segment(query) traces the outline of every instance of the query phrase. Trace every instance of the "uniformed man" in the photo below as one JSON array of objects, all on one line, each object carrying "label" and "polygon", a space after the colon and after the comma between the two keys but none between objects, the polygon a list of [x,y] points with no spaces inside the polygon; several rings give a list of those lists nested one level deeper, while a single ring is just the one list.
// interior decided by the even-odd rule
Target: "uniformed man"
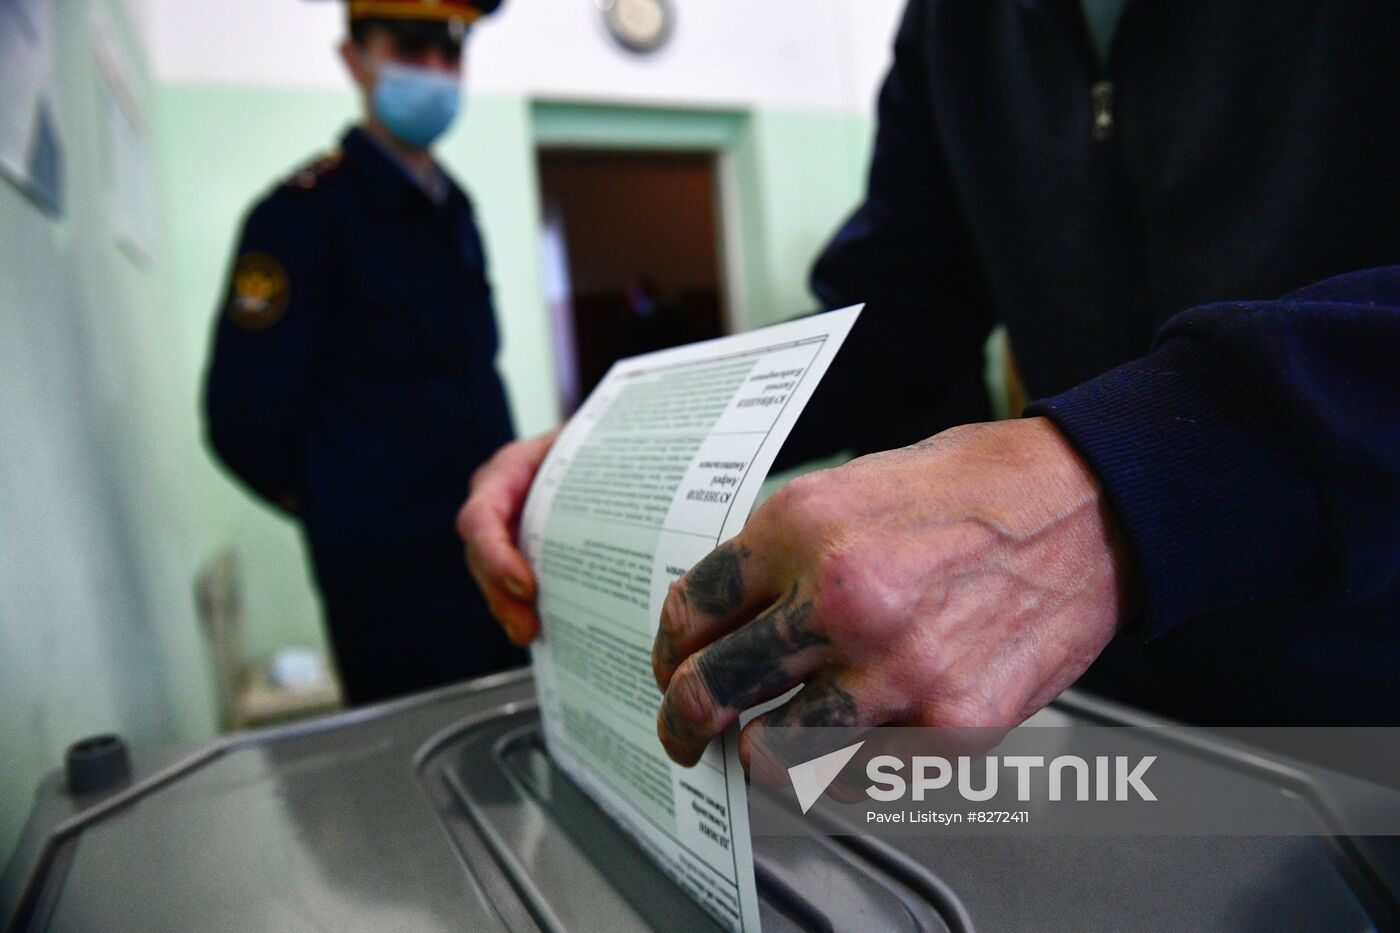
[{"label": "uniformed man", "polygon": [[[774,724],[1013,726],[1089,669],[1092,687],[1185,720],[1226,725],[1394,724],[1400,720],[1400,302],[1400,128],[1392,93],[1400,77],[1400,5],[1379,1],[1291,0],[1266,12],[1246,0],[989,0],[973,3],[909,0],[884,88],[867,197],[817,263],[813,284],[824,303],[870,302],[792,443],[877,452],[789,484],[672,588],[661,615],[652,664],[663,692],[657,732],[673,759],[687,764],[746,707],[805,682],[793,699],[744,728],[742,755]],[[501,621],[522,644],[537,632],[532,578],[505,525],[551,437],[510,445],[481,470],[459,521],[483,584],[497,592]],[[957,382],[980,370],[982,342],[1003,322],[1033,403],[1026,418],[935,432],[937,407]]]},{"label": "uniformed man", "polygon": [[364,120],[344,136],[339,149],[292,174],[255,205],[245,222],[217,323],[205,397],[208,438],[220,458],[255,495],[302,522],[340,675],[350,703],[366,703],[518,665],[525,660],[492,623],[482,596],[464,571],[451,523],[473,469],[514,436],[506,398],[495,364],[497,333],[482,244],[469,200],[429,151],[458,111],[462,44],[474,20],[496,8],[498,0],[350,0],[342,59],[364,98]]}]

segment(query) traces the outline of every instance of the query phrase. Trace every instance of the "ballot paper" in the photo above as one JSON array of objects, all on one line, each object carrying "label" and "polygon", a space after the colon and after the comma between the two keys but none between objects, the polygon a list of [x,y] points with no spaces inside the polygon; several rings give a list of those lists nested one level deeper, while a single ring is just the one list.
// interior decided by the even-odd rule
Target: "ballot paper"
[{"label": "ballot paper", "polygon": [[745,782],[737,751],[737,728],[713,742],[698,765],[688,769],[672,764],[659,744],[655,724],[660,698],[649,658],[668,586],[707,553],[742,530],[778,451],[861,311],[857,306],[738,335],[634,357],[615,364],[560,434],[530,489],[522,517],[521,541],[538,579],[542,635],[531,651],[546,743],[558,765],[632,835],[654,860],[726,928],[747,933],[760,929]]}]

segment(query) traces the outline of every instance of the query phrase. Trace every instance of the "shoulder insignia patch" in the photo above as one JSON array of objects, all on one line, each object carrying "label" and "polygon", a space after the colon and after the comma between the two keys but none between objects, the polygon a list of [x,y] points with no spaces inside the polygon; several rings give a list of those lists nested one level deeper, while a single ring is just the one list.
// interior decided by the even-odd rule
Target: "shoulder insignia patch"
[{"label": "shoulder insignia patch", "polygon": [[303,190],[310,190],[316,187],[321,181],[338,167],[342,161],[342,154],[340,150],[336,150],[308,164],[288,178],[286,184],[290,187]]},{"label": "shoulder insignia patch", "polygon": [[226,311],[231,322],[242,329],[253,331],[264,330],[276,324],[285,314],[290,291],[290,284],[285,268],[279,260],[264,252],[249,252],[239,257],[234,270],[231,293]]}]

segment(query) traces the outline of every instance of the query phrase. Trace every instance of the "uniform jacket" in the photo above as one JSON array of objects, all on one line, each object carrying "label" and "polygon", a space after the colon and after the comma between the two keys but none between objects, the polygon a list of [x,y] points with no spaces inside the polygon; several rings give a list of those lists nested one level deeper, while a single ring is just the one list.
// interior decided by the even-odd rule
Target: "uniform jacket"
[{"label": "uniform jacket", "polygon": [[1142,586],[1144,611],[1090,677],[1126,697],[1190,719],[1241,722],[1400,722],[1400,267],[1400,217],[1399,5],[1381,0],[1285,0],[1265,6],[1240,0],[1128,0],[1105,64],[1095,55],[1076,0],[911,0],[896,39],[895,61],[880,96],[878,132],[866,197],[814,268],[813,288],[829,308],[863,300],[870,304],[808,415],[832,446],[875,449],[909,442],[938,428],[929,414],[957,383],[980,373],[983,341],[1002,322],[1037,413],[1054,419],[1104,485]]},{"label": "uniform jacket", "polygon": [[256,493],[276,505],[296,501],[313,546],[361,547],[449,533],[474,469],[514,435],[505,395],[494,361],[498,342],[484,253],[469,200],[454,183],[443,206],[436,205],[385,152],[357,128],[345,135],[340,152],[295,174],[255,205],[245,221],[224,304],[218,316],[205,394],[207,437],[220,458]]}]

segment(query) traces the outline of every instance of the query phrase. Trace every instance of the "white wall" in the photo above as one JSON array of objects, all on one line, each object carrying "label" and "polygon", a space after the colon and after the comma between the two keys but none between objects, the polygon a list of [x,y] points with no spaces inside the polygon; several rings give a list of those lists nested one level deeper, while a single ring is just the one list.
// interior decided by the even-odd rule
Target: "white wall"
[{"label": "white wall", "polygon": [[[469,81],[477,93],[689,106],[747,107],[868,113],[889,58],[889,45],[905,0],[676,0],[677,28],[670,44],[650,57],[624,52],[606,34],[596,0],[508,0],[501,12],[482,22],[469,49]],[[343,34],[343,7],[333,0],[143,0],[154,76],[159,81],[310,88],[341,88],[346,80],[332,50]]]}]

